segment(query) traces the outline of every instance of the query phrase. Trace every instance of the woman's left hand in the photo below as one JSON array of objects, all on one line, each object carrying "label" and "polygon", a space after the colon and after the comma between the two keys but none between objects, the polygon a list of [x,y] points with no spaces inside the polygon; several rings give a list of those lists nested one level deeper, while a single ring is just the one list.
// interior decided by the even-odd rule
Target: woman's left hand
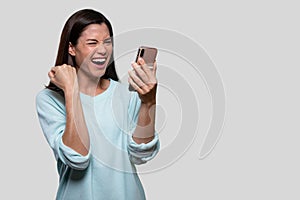
[{"label": "woman's left hand", "polygon": [[139,58],[137,62],[132,63],[133,70],[128,71],[129,75],[128,80],[129,83],[138,93],[142,103],[146,104],[150,106],[156,104],[156,92],[157,86],[156,71],[157,65],[155,61],[152,68],[154,69],[150,69],[149,67],[142,58]]}]

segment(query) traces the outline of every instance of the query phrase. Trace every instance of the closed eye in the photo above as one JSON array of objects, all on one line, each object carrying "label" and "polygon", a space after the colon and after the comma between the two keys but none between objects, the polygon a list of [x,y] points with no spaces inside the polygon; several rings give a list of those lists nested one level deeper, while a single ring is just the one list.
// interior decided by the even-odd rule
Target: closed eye
[{"label": "closed eye", "polygon": [[88,45],[94,45],[98,44],[98,41],[95,39],[88,39],[87,42]]},{"label": "closed eye", "polygon": [[103,43],[105,46],[108,46],[112,45],[112,39],[110,38],[108,38],[104,40]]},{"label": "closed eye", "polygon": [[105,44],[111,44],[112,43],[112,39],[110,38],[106,39],[102,42]]}]

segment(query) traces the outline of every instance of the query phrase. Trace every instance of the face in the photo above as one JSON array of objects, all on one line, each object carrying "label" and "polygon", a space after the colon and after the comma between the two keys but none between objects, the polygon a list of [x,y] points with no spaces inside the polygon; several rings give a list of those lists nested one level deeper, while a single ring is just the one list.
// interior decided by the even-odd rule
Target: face
[{"label": "face", "polygon": [[78,71],[80,71],[87,76],[93,78],[99,78],[104,74],[109,63],[112,52],[112,39],[110,38],[110,34],[108,29],[105,23],[100,24],[92,24],[87,26],[78,39],[77,46],[69,45],[69,54],[75,57],[75,60],[77,65]]}]

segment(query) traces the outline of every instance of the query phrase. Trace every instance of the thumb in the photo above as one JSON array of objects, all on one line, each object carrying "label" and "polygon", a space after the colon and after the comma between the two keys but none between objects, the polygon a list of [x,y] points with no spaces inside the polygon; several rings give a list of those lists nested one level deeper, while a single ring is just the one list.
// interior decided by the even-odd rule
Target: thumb
[{"label": "thumb", "polygon": [[154,75],[156,75],[157,67],[157,63],[156,60],[153,64],[153,69]]},{"label": "thumb", "polygon": [[55,76],[56,72],[56,68],[54,67],[52,67],[48,73],[48,77],[51,79],[53,79]]},{"label": "thumb", "polygon": [[52,70],[48,72],[48,76],[51,80],[52,79],[55,77],[55,74]]}]

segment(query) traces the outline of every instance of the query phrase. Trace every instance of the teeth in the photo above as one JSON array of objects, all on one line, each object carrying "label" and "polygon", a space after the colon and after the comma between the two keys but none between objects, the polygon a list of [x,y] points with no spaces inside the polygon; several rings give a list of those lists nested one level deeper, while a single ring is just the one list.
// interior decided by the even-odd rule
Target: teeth
[{"label": "teeth", "polygon": [[98,59],[93,59],[94,62],[105,62],[107,60],[104,58],[96,58]]}]

